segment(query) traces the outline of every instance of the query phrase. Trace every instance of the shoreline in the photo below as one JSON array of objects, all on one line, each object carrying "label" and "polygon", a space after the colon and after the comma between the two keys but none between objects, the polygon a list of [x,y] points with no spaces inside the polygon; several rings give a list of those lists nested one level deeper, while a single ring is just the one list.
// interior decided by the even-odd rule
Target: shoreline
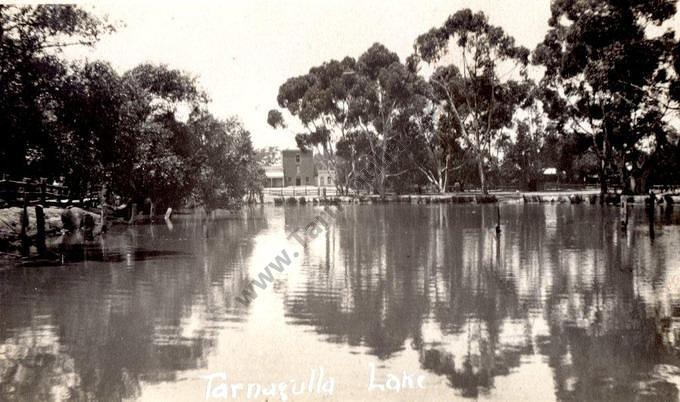
[{"label": "shoreline", "polygon": [[[455,204],[521,203],[555,203],[588,204],[595,205],[600,203],[600,197],[599,190],[563,190],[565,191],[539,192],[492,192],[486,195],[479,193],[414,194],[398,195],[388,195],[382,198],[378,195],[338,196],[285,196],[265,195],[263,204],[272,204],[277,206],[294,205],[374,204],[391,203],[409,203],[414,205],[448,203]],[[620,205],[623,199],[630,205],[644,206],[649,196],[644,195],[624,196],[617,194],[608,194],[605,198],[605,205]],[[680,195],[669,195],[665,198],[657,197],[657,203],[663,204],[668,202],[667,197],[674,203],[680,203]]]}]

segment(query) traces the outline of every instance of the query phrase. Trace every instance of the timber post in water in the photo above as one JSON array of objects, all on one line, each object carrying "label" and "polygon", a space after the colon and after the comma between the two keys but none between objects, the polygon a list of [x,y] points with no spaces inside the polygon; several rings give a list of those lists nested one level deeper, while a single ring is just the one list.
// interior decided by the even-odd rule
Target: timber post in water
[{"label": "timber post in water", "polygon": [[622,197],[620,213],[620,217],[621,231],[625,231],[627,227],[629,218],[628,203],[625,197]]},{"label": "timber post in water", "polygon": [[497,219],[496,232],[497,236],[500,236],[501,232],[500,219],[501,219],[500,212],[500,206],[498,205],[496,206],[497,214]]},{"label": "timber post in water", "polygon": [[131,206],[131,211],[130,218],[128,224],[134,224],[137,212],[137,205],[136,203],[132,203]]},{"label": "timber post in water", "polygon": [[44,211],[42,205],[35,205],[36,222],[37,232],[35,245],[39,256],[44,256],[47,252],[46,242],[45,223],[45,218]]},{"label": "timber post in water", "polygon": [[647,213],[649,222],[649,234],[652,241],[655,237],[655,230],[654,226],[655,222],[655,214],[656,196],[652,190],[649,194],[648,204],[646,205],[647,209]]}]

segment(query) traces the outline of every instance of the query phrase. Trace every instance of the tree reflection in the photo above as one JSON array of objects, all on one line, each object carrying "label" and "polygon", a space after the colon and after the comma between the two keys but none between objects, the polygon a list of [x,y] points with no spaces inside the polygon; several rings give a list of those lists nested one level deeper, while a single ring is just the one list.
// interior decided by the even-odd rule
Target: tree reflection
[{"label": "tree reflection", "polygon": [[261,210],[253,210],[214,225],[209,240],[203,236],[199,220],[186,219],[176,222],[172,231],[164,225],[155,227],[145,226],[108,233],[97,252],[90,251],[86,260],[63,267],[15,269],[0,273],[3,290],[0,294],[2,317],[0,324],[0,400],[121,400],[139,397],[141,381],[154,382],[174,379],[178,371],[206,366],[206,356],[214,346],[216,332],[229,320],[238,320],[245,312],[233,303],[233,297],[243,284],[243,261],[252,251],[252,238],[268,225]]},{"label": "tree reflection", "polygon": [[[671,243],[650,242],[645,234],[644,219],[637,217],[629,234],[619,233],[614,210],[565,205],[503,206],[503,234],[496,238],[494,208],[435,205],[427,207],[392,205],[383,207],[346,207],[342,224],[331,230],[340,253],[330,274],[309,273],[304,288],[287,292],[287,312],[298,323],[310,324],[329,341],[367,347],[369,352],[386,361],[399,354],[409,342],[418,352],[420,367],[447,378],[449,385],[467,397],[476,397],[494,387],[494,378],[521,370],[523,356],[542,354],[553,369],[558,400],[626,400],[646,396],[672,400],[678,393],[669,373],[680,373],[676,342],[678,331],[670,308],[656,309],[658,290],[641,288],[660,281],[670,264],[667,250]],[[663,306],[677,301],[676,296],[665,296]],[[332,257],[325,248],[318,265]],[[677,229],[664,235],[680,238]]]}]

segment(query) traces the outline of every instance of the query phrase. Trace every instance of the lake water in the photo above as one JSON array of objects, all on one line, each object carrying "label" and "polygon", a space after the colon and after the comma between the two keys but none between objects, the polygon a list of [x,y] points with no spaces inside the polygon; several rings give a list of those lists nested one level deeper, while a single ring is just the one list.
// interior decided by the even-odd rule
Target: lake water
[{"label": "lake water", "polygon": [[[680,383],[680,213],[659,213],[651,228],[643,210],[636,210],[625,232],[618,225],[618,208],[583,205],[501,205],[501,237],[495,236],[496,206],[387,204],[332,206],[327,228],[303,237],[302,243],[287,234],[314,221],[324,207],[257,207],[211,222],[206,239],[200,219],[178,215],[171,229],[165,225],[118,227],[85,249],[70,250],[66,266],[5,267],[0,273],[0,400],[115,400],[196,401],[221,396],[246,400],[245,388],[287,383],[268,400],[396,400],[491,400],[496,401],[677,400]],[[292,260],[283,272],[271,271],[275,279],[246,307],[235,300],[241,290],[284,250]],[[368,389],[369,384],[383,384],[394,375],[406,389]],[[293,395],[295,384],[323,383],[330,395],[305,386],[303,394]],[[423,387],[410,380],[421,378]],[[214,376],[209,390],[207,376]]]}]

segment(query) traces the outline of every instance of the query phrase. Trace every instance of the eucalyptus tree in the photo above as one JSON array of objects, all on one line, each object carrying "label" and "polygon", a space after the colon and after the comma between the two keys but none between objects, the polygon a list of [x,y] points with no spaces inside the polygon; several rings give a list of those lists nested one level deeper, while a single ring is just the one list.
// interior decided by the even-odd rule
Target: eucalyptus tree
[{"label": "eucalyptus tree", "polygon": [[669,128],[667,118],[669,112],[678,106],[672,92],[677,79],[678,65],[673,69],[673,48],[678,49],[671,29],[659,34],[659,29],[650,29],[669,20],[676,12],[675,0],[616,1],[612,0],[554,0],[552,4],[548,33],[534,51],[533,62],[545,66],[545,75],[542,81],[544,103],[549,116],[559,122],[563,130],[589,137],[600,165],[601,194],[608,192],[608,177],[614,172],[621,177],[620,183],[630,191],[635,191],[633,183],[626,178],[630,175],[641,177],[646,169],[645,162],[658,144],[666,143]]},{"label": "eucalyptus tree", "polygon": [[[305,131],[296,135],[296,142],[301,149],[314,148],[324,156],[324,160],[328,163],[327,168],[336,169],[335,147],[337,142],[346,136],[353,124],[350,117],[352,110],[353,97],[349,90],[356,84],[357,76],[355,70],[356,61],[350,57],[346,57],[341,61],[333,60],[311,68],[307,74],[289,78],[280,86],[277,97],[277,104],[299,120]],[[280,110],[273,109],[268,113],[267,120],[270,125],[275,128],[283,128],[288,127]]]},{"label": "eucalyptus tree", "polygon": [[[384,195],[387,180],[405,173],[409,168],[395,169],[399,164],[393,161],[400,152],[397,140],[399,132],[394,124],[396,118],[413,102],[424,96],[426,83],[401,63],[398,56],[377,42],[356,60],[348,56],[341,61],[332,60],[317,67],[311,68],[308,74],[288,79],[279,89],[277,100],[280,107],[286,109],[302,123],[307,131],[296,135],[298,146],[302,148],[315,147],[329,163],[331,168],[339,168],[336,154],[338,143],[343,145],[342,155],[349,167],[342,170],[347,174],[341,181],[348,184],[369,183],[374,191]],[[268,123],[276,128],[287,126],[279,110],[271,110],[267,117]]]},{"label": "eucalyptus tree", "polygon": [[511,125],[514,112],[523,102],[530,87],[526,82],[526,69],[529,59],[529,50],[515,44],[515,40],[501,28],[490,24],[482,12],[474,13],[468,9],[463,9],[450,16],[442,26],[434,28],[418,37],[415,44],[414,64],[422,60],[430,64],[434,71],[429,79],[446,113],[452,121],[450,138],[460,137],[476,160],[481,189],[486,193],[485,162],[489,155],[494,138],[503,128]]},{"label": "eucalyptus tree", "polygon": [[532,128],[530,119],[524,119],[516,121],[515,140],[504,143],[504,174],[500,175],[507,179],[516,180],[524,190],[537,191],[537,182],[540,174],[543,167],[539,155],[541,148],[541,139]]},{"label": "eucalyptus tree", "polygon": [[369,149],[367,156],[372,173],[374,188],[381,196],[385,195],[387,180],[393,180],[409,172],[411,168],[408,162],[408,156],[411,150],[407,150],[404,135],[408,133],[411,121],[426,107],[430,94],[430,88],[426,81],[401,62],[398,56],[379,43],[374,43],[357,61],[357,68],[359,79],[353,91],[357,105],[356,112],[353,116],[355,121],[366,136]]}]

